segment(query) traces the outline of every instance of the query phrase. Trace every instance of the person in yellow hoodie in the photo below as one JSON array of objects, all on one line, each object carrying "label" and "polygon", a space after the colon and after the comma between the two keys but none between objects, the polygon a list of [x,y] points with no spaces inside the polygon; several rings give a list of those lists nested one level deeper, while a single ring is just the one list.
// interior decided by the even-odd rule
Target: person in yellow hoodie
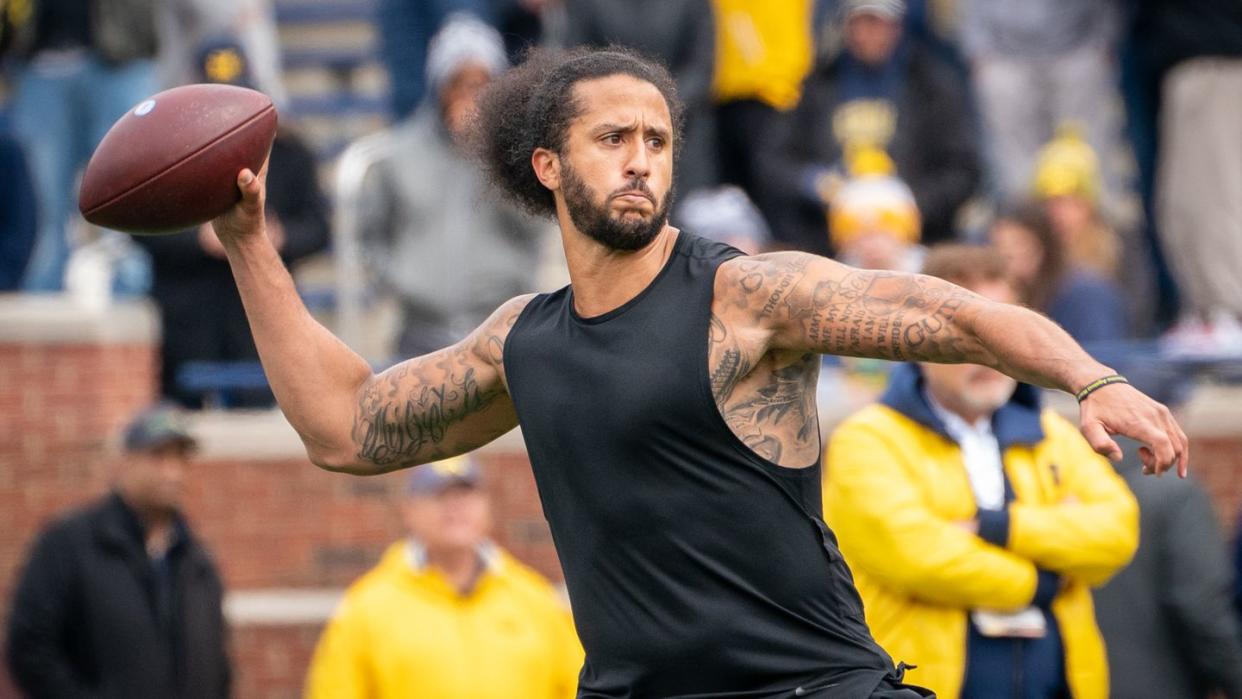
[{"label": "person in yellow hoodie", "polygon": [[[1138,509],[1133,496],[1105,459],[1097,455],[1069,421],[1039,407],[1036,391],[984,366],[908,364],[895,368],[882,400],[845,420],[831,436],[825,461],[824,514],[855,577],[869,627],[886,652],[912,664],[906,680],[933,689],[941,699],[991,697],[1105,699],[1109,692],[1105,648],[1095,620],[1090,588],[1101,584],[1132,559],[1138,540]],[[1015,302],[1015,291],[1005,278],[1005,262],[992,250],[956,245],[932,249],[923,272],[957,283],[995,301]]]},{"label": "person in yellow hoodie", "polygon": [[476,466],[465,456],[420,467],[412,472],[403,512],[410,538],[393,544],[376,567],[351,586],[319,641],[309,672],[305,695],[310,699],[392,698],[415,699],[561,699],[575,696],[583,655],[567,607],[545,579],[487,540],[491,509]]}]

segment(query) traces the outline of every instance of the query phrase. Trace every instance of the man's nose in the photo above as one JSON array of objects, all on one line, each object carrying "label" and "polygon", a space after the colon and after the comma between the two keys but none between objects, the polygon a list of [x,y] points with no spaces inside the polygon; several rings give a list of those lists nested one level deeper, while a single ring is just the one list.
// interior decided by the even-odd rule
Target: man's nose
[{"label": "man's nose", "polygon": [[651,160],[644,142],[638,141],[629,150],[625,168],[626,166],[625,174],[627,179],[631,179],[640,178],[645,180],[650,175],[651,165]]}]

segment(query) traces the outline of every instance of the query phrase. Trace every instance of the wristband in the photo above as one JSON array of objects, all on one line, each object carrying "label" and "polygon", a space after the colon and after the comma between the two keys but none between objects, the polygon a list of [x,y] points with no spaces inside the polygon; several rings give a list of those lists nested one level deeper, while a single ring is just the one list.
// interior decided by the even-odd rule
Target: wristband
[{"label": "wristband", "polygon": [[1129,384],[1128,380],[1123,376],[1114,374],[1095,380],[1084,387],[1075,394],[1077,402],[1081,403],[1091,394],[1105,386],[1118,383]]}]

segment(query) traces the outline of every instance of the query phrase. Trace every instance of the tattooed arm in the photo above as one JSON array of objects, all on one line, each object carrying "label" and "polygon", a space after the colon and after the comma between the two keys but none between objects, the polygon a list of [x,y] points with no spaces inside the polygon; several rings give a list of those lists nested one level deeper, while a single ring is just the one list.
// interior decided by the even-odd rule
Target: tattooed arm
[{"label": "tattooed arm", "polygon": [[381,473],[467,451],[488,442],[516,425],[516,417],[503,382],[501,351],[509,330],[530,297],[514,299],[503,306],[475,332],[455,346],[404,362],[375,377],[368,363],[312,318],[297,294],[293,281],[264,231],[262,174],[256,179],[246,170],[238,178],[244,201],[212,223],[227,253],[266,375],[283,412],[303,441],[311,461],[324,469],[362,474]]},{"label": "tattooed arm", "polygon": [[[926,276],[855,269],[824,258],[800,253],[777,253],[737,259],[723,265],[717,279],[717,299],[763,332],[767,351],[806,351],[907,361],[984,364],[1019,380],[1072,393],[1113,371],[1090,357],[1065,331],[1044,316],[1019,306],[993,302],[946,281]],[[1189,444],[1167,409],[1129,386],[1119,385],[1092,395],[1083,405],[1083,433],[1097,451],[1118,459],[1122,452],[1109,435],[1122,433],[1147,445],[1142,455],[1149,470],[1162,471],[1176,464],[1183,473]]]}]

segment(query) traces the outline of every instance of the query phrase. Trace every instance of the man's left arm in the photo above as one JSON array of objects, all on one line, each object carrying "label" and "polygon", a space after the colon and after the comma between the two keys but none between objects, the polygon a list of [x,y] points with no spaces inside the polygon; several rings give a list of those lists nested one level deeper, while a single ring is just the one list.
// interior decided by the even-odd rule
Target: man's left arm
[{"label": "man's left arm", "polygon": [[1057,416],[1047,415],[1044,420],[1045,444],[1057,484],[1057,501],[1047,503],[1018,500],[1009,504],[1006,509],[988,516],[979,534],[985,538],[994,537],[993,543],[1033,562],[1040,567],[1094,586],[1102,584],[1133,557],[1139,539],[1139,512],[1136,500],[1125,483],[1108,462],[1096,455],[1067,422]]},{"label": "man's left arm", "polygon": [[[1114,371],[1091,358],[1065,331],[1044,316],[1020,306],[994,302],[948,282],[929,276],[855,269],[822,257],[794,252],[782,252],[737,259],[722,267],[716,281],[716,302],[723,312],[745,314],[768,334],[768,348],[912,361],[980,364],[993,367],[1021,381],[1073,393]],[[1175,466],[1184,477],[1188,461],[1188,440],[1167,408],[1128,385],[1116,383],[1094,393],[1081,404],[1081,431],[1094,450],[1116,460],[1123,454],[1111,434],[1126,435],[1141,443],[1140,457],[1147,472],[1161,473]]]}]

